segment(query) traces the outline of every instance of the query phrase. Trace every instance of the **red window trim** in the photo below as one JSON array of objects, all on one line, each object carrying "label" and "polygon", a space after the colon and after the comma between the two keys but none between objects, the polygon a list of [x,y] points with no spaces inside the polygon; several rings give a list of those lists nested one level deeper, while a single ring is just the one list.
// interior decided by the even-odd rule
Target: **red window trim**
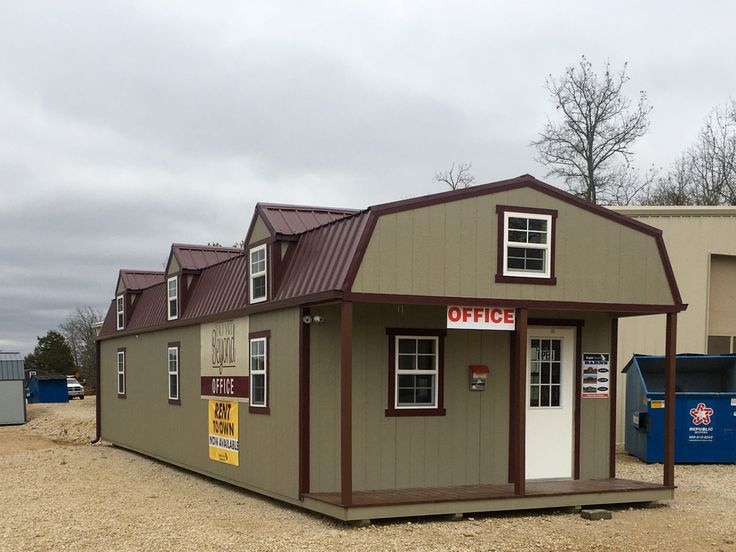
[{"label": "red window trim", "polygon": [[[181,350],[180,341],[170,342],[167,345],[166,367],[167,379],[167,397],[169,393],[169,385],[168,348],[177,348],[177,398],[175,399],[168,398],[168,404],[173,405],[181,405]],[[178,299],[178,287],[177,289],[177,301]]]},{"label": "red window trim", "polygon": [[[385,417],[434,416],[443,416],[447,414],[444,405],[444,342],[447,332],[443,329],[397,328],[386,328],[388,339],[388,399]],[[437,394],[437,406],[432,408],[399,408],[395,407],[396,361],[396,335],[438,337],[438,357]]]},{"label": "red window trim", "polygon": [[[505,205],[496,205],[498,224],[497,267],[497,272],[495,278],[495,283],[511,283],[535,285],[556,285],[557,281],[555,273],[556,241],[556,221],[558,214],[557,210]],[[505,254],[504,247],[504,238],[505,232],[504,221],[506,212],[515,212],[527,214],[539,214],[551,216],[550,251],[550,276],[547,278],[539,278],[519,276],[509,276],[503,274],[503,262]]]},{"label": "red window trim", "polygon": [[116,387],[118,391],[118,366],[117,368],[118,353],[123,352],[123,373],[124,393],[117,393],[117,397],[121,399],[126,399],[127,397],[127,348],[121,347],[117,349],[115,360]]},{"label": "red window trim", "polygon": [[266,406],[252,406],[249,398],[249,406],[248,411],[252,414],[270,415],[270,364],[271,360],[270,355],[270,350],[271,334],[270,330],[263,330],[265,331],[250,332],[248,335],[248,354],[249,386],[249,396],[252,391],[252,387],[250,379],[250,340],[255,339],[266,338],[266,344],[265,349],[266,357],[265,367],[266,385]]}]

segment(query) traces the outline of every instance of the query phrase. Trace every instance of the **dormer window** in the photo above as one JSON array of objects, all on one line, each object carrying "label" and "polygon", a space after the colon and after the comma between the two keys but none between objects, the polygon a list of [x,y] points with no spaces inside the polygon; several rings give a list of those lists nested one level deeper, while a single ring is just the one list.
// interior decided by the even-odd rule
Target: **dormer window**
[{"label": "dormer window", "polygon": [[117,325],[117,330],[123,330],[125,325],[125,316],[124,299],[124,295],[118,295],[116,298],[116,303]]},{"label": "dormer window", "polygon": [[250,250],[250,303],[257,303],[267,300],[267,245],[263,244]]},{"label": "dormer window", "polygon": [[167,312],[168,320],[176,320],[179,314],[178,303],[178,279],[177,275],[167,279],[168,307]]}]

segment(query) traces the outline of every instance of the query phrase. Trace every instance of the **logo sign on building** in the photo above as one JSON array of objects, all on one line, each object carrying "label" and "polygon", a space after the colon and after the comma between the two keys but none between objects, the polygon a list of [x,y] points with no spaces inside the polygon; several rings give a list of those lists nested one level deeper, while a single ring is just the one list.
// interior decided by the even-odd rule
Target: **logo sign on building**
[{"label": "logo sign on building", "polygon": [[608,398],[610,379],[616,375],[611,375],[610,357],[610,353],[583,353],[582,366],[582,398]]},{"label": "logo sign on building", "polygon": [[239,437],[238,418],[239,404],[234,402],[215,400],[210,400],[208,410],[208,435],[209,457],[212,460],[229,464],[239,466]]},{"label": "logo sign on building", "polygon": [[512,308],[490,307],[456,306],[447,306],[447,329],[454,329],[498,330],[514,331],[515,327],[515,310]]},{"label": "logo sign on building", "polygon": [[202,398],[219,398],[237,401],[247,401],[249,396],[248,347],[248,317],[201,325],[201,373],[200,382]]}]

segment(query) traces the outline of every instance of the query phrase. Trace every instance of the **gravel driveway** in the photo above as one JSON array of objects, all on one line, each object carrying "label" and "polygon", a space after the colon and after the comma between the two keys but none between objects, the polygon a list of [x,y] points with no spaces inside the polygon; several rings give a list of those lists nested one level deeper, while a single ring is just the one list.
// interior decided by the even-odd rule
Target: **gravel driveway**
[{"label": "gravel driveway", "polygon": [[[456,523],[435,518],[380,522],[365,528],[355,528],[180,470],[106,444],[85,444],[94,433],[94,397],[61,405],[30,405],[31,423],[21,427],[0,427],[0,501],[5,512],[0,517],[0,550],[178,550],[403,550],[641,550],[666,552],[684,550],[736,550],[736,465],[676,466],[678,488],[675,501],[652,508],[617,508],[611,521],[589,522],[572,513],[550,511],[476,516]],[[621,477],[660,480],[661,466],[648,466],[620,453],[617,464]]]}]

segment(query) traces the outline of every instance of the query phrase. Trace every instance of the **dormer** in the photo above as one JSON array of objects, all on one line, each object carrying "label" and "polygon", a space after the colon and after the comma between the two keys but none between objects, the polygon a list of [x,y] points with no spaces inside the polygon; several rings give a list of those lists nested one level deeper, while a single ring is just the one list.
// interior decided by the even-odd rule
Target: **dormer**
[{"label": "dormer", "polygon": [[235,247],[231,248],[227,247],[184,244],[172,244],[166,267],[165,277],[166,285],[166,306],[167,320],[172,321],[182,317],[186,309],[189,298],[202,270],[243,254],[243,249]]},{"label": "dormer", "polygon": [[304,206],[257,203],[245,241],[245,246],[248,256],[248,296],[250,305],[270,300],[277,293],[300,235],[313,229],[355,214],[356,210],[351,209],[314,207]]},{"label": "dormer", "polygon": [[164,273],[159,271],[146,271],[140,270],[120,269],[116,288],[115,299],[116,321],[116,330],[121,331],[126,329],[132,316],[138,300],[142,291],[148,288],[163,282],[164,278]]}]

